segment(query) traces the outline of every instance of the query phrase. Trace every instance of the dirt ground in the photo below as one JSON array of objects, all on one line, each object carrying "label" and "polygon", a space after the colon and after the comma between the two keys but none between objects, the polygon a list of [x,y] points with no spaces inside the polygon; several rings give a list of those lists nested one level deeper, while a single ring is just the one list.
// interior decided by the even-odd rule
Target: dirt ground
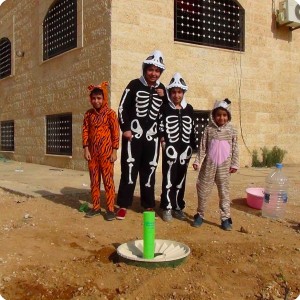
[{"label": "dirt ground", "polygon": [[[78,209],[81,203],[91,200],[88,191],[61,195],[48,195],[37,197],[30,197],[0,188],[0,295],[7,300],[30,299],[135,299],[296,299],[300,293],[300,202],[299,198],[300,186],[300,167],[284,168],[290,180],[289,200],[284,220],[272,220],[260,217],[260,210],[251,209],[246,205],[245,190],[248,186],[260,186],[270,170],[262,169],[243,168],[231,177],[231,187],[233,230],[228,233],[220,229],[217,192],[215,187],[210,198],[205,222],[201,228],[192,228],[191,223],[197,204],[195,189],[196,173],[190,169],[188,173],[186,195],[188,221],[174,220],[170,223],[162,222],[161,213],[157,207],[158,218],[156,222],[156,238],[178,241],[189,246],[192,252],[182,264],[176,267],[157,268],[153,269],[127,264],[118,257],[116,249],[120,244],[133,240],[142,239],[142,215],[137,192],[132,209],[128,213],[125,220],[108,222],[101,215],[88,220]],[[159,184],[157,184],[157,201],[159,198]]]}]

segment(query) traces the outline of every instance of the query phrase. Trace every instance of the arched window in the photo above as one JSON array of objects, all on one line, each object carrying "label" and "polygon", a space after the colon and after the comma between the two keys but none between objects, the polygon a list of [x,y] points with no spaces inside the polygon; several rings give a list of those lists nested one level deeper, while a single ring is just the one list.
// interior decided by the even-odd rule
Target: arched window
[{"label": "arched window", "polygon": [[56,0],[49,9],[43,22],[43,59],[46,60],[69,50],[77,47],[77,0]]},{"label": "arched window", "polygon": [[244,18],[245,12],[241,5],[235,0],[175,0],[174,4],[175,8],[174,25],[175,32],[174,33],[176,41],[205,45],[215,47],[244,51]]},{"label": "arched window", "polygon": [[0,41],[0,79],[4,78],[11,75],[11,43],[9,39],[7,38],[1,38]]}]

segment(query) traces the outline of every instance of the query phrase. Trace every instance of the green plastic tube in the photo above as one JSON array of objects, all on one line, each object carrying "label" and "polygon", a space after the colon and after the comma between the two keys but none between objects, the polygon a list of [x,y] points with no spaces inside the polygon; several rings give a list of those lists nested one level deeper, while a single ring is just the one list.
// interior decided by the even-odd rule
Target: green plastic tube
[{"label": "green plastic tube", "polygon": [[155,212],[149,211],[143,213],[143,258],[148,259],[153,259],[154,257],[155,243]]}]

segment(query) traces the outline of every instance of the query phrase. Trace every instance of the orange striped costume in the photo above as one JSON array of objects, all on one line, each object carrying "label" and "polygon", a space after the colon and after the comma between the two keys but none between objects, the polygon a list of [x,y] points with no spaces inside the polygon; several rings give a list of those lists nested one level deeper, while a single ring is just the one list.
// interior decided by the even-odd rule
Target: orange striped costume
[{"label": "orange striped costume", "polygon": [[115,189],[113,175],[114,177],[114,163],[110,161],[113,149],[118,149],[119,145],[119,126],[116,113],[110,108],[108,106],[108,93],[107,89],[108,83],[104,82],[97,86],[90,85],[88,88],[91,93],[96,88],[103,90],[103,103],[98,111],[94,108],[87,111],[84,116],[82,133],[83,147],[88,147],[91,157],[91,158],[88,162],[91,184],[91,193],[94,210],[100,210],[100,191],[101,175],[106,193],[106,198],[107,210],[114,211],[115,195]]}]

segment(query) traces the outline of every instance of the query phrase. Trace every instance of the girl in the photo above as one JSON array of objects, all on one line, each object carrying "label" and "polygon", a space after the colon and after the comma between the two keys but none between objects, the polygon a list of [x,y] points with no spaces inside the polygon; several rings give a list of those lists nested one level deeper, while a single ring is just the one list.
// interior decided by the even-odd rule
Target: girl
[{"label": "girl", "polygon": [[196,185],[198,197],[198,206],[197,213],[194,217],[193,227],[200,227],[203,222],[205,208],[207,203],[207,199],[215,182],[218,188],[219,200],[219,205],[221,217],[221,228],[225,230],[232,230],[232,222],[230,214],[229,183],[229,175],[236,172],[238,168],[238,152],[237,133],[230,123],[231,119],[230,105],[231,101],[227,99],[220,101],[216,101],[213,109],[211,113],[211,123],[205,128],[198,152],[193,167],[195,170],[199,169],[201,160],[203,160]]}]

